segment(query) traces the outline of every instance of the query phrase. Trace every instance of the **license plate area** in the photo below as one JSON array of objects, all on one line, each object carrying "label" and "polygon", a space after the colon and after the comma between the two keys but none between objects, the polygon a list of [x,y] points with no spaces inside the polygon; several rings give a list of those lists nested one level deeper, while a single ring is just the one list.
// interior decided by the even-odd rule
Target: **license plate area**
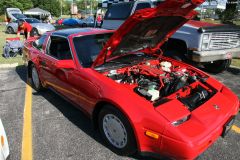
[{"label": "license plate area", "polygon": [[235,120],[235,116],[232,116],[227,122],[224,126],[223,129],[222,135],[220,135],[224,138],[227,134],[231,128]]}]

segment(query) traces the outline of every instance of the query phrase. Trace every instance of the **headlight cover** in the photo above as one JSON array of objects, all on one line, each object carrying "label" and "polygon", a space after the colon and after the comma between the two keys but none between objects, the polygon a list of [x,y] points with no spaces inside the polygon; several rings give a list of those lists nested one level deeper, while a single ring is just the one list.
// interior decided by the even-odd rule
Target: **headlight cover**
[{"label": "headlight cover", "polygon": [[202,39],[201,49],[204,50],[208,50],[209,48],[209,46],[211,38],[211,34],[209,33],[205,34],[203,34]]}]

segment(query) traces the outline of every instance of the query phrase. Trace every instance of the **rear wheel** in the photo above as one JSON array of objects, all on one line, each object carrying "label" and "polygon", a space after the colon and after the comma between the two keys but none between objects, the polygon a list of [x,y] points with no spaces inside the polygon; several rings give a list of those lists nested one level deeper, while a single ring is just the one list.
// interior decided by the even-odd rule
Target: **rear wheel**
[{"label": "rear wheel", "polygon": [[39,33],[37,29],[35,28],[31,29],[33,30],[32,33],[33,31],[33,36],[39,36]]},{"label": "rear wheel", "polygon": [[14,34],[14,29],[12,27],[8,27],[6,31],[6,33],[10,34]]},{"label": "rear wheel", "polygon": [[112,106],[110,105],[106,105],[100,112],[98,118],[98,124],[100,132],[105,141],[109,146],[111,150],[120,155],[130,155],[135,153],[136,151],[136,143],[134,134],[130,124],[126,117],[118,110]]},{"label": "rear wheel", "polygon": [[204,64],[205,70],[212,73],[218,73],[222,72],[227,69],[230,65],[231,63],[231,59],[226,59],[228,60],[221,60],[215,61],[212,63],[210,63]]},{"label": "rear wheel", "polygon": [[88,24],[84,23],[83,22],[82,27],[86,28],[84,27],[87,27],[87,25]]}]

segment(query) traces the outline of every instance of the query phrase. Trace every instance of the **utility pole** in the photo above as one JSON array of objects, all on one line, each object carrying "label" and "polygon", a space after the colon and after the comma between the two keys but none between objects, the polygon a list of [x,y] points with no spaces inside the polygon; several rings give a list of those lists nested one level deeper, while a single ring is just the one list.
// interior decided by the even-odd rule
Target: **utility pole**
[{"label": "utility pole", "polygon": [[62,0],[60,0],[61,8],[61,18],[63,13],[62,12],[63,8],[63,4]]}]

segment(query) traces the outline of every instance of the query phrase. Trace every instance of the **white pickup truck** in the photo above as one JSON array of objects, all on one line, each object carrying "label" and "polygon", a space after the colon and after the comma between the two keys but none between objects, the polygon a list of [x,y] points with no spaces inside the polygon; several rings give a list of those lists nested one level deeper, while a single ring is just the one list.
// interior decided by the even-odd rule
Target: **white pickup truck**
[{"label": "white pickup truck", "polygon": [[[204,66],[206,70],[211,72],[218,73],[223,71],[229,67],[231,63],[231,59],[235,57],[240,57],[240,26],[229,25],[215,24],[192,20],[190,20],[175,33],[165,44],[162,48],[165,55],[191,64],[196,65],[200,64]],[[154,6],[151,1],[142,0],[140,1],[135,1],[131,2],[114,4],[109,7],[106,13],[103,21],[102,28],[109,29],[116,29],[130,16],[136,11],[140,9],[149,8]]]}]

